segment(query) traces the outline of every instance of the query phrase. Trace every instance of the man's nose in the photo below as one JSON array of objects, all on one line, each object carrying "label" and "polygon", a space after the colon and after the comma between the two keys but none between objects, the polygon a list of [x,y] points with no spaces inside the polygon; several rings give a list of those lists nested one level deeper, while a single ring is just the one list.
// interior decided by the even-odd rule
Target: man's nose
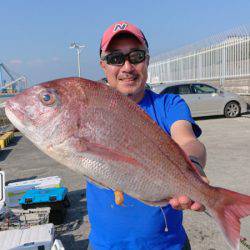
[{"label": "man's nose", "polygon": [[124,65],[122,67],[122,71],[126,72],[130,72],[134,70],[134,65],[129,62],[130,61],[126,59]]}]

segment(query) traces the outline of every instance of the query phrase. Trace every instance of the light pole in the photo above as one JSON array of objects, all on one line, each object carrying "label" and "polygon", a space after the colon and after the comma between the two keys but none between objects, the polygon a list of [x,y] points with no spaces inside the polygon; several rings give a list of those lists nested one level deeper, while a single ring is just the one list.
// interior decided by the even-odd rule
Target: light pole
[{"label": "light pole", "polygon": [[75,42],[71,43],[71,44],[69,48],[72,49],[76,49],[77,53],[77,60],[78,70],[78,74],[79,78],[81,76],[80,61],[80,53],[82,52],[82,48],[86,47],[84,46],[86,45],[81,45]]}]

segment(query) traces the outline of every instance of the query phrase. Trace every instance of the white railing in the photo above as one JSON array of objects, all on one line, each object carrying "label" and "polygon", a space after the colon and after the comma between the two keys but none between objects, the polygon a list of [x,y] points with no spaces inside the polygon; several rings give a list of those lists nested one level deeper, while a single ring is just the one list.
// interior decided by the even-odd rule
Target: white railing
[{"label": "white railing", "polygon": [[242,27],[237,29],[205,40],[205,41],[190,45],[173,52],[153,58],[149,66],[149,73],[148,82],[152,83],[167,82],[186,82],[195,81],[218,80],[223,81],[227,79],[246,77],[250,77],[250,33],[246,27]]}]

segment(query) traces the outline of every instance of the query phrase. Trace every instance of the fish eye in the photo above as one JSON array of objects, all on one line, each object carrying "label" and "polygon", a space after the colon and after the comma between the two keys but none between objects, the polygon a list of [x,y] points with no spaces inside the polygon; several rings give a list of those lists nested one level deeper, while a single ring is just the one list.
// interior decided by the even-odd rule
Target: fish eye
[{"label": "fish eye", "polygon": [[39,98],[42,103],[47,106],[53,106],[56,102],[56,97],[54,93],[51,93],[47,91],[41,93],[40,94]]},{"label": "fish eye", "polygon": [[45,94],[44,96],[43,94],[43,101],[48,102],[50,101],[51,97],[49,94]]}]

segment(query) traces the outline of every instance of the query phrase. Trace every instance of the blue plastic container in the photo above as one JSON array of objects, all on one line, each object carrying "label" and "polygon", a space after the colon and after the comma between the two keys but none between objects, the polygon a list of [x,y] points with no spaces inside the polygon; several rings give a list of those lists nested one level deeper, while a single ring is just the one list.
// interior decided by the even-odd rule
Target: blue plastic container
[{"label": "blue plastic container", "polygon": [[59,188],[55,188],[39,189],[34,189],[26,191],[26,192],[22,197],[19,202],[19,204],[24,205],[39,203],[50,203],[63,201],[68,192],[67,188],[63,187]]}]

